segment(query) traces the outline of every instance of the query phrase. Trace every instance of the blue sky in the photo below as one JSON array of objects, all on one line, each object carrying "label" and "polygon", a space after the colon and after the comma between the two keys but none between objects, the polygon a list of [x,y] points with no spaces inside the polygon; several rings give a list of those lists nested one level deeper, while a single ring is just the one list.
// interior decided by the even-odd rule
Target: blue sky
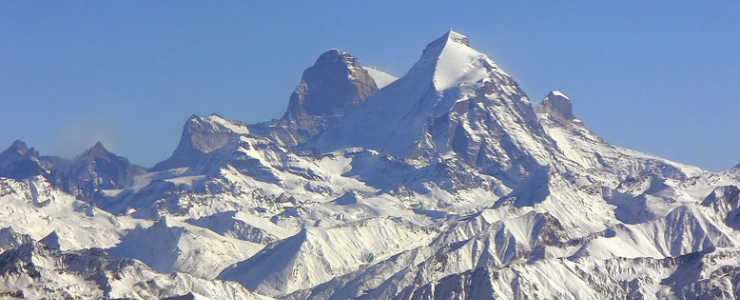
[{"label": "blue sky", "polygon": [[451,28],[468,36],[473,47],[484,52],[515,78],[536,103],[552,89],[560,89],[573,99],[575,114],[606,141],[714,170],[726,169],[740,163],[740,128],[737,124],[740,100],[740,1],[673,2],[617,1],[474,1],[447,3],[439,1],[313,1],[288,2],[278,1],[78,1],[1,1],[0,6],[0,148],[6,148],[14,139],[22,139],[45,154],[72,156],[100,140],[113,151],[147,167],[168,157],[177,145],[184,122],[192,114],[216,114],[253,123],[281,116],[304,68],[310,66],[319,54],[334,47],[351,52],[363,62],[402,76],[419,57],[425,45]]}]

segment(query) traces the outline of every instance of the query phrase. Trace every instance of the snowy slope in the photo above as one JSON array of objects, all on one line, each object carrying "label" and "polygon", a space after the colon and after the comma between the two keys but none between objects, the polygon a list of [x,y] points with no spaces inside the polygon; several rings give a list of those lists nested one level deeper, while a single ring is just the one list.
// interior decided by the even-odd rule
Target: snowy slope
[{"label": "snowy slope", "polygon": [[252,255],[262,248],[262,246],[243,241],[225,238],[207,230],[182,224],[176,224],[164,217],[148,228],[138,227],[127,232],[121,239],[121,243],[108,250],[113,256],[135,258],[147,264],[153,269],[161,273],[182,272],[208,279],[212,279],[216,273],[228,266]]},{"label": "snowy slope", "polygon": [[[512,78],[461,34],[451,31],[428,44],[418,61],[401,79],[362,64],[349,53],[330,49],[305,71],[283,118],[254,125],[217,116],[192,116],[186,121],[180,142],[172,157],[145,171],[97,146],[71,162],[41,154],[19,141],[0,154],[0,202],[0,297],[55,298],[103,298],[262,299],[259,294],[281,299],[698,299],[737,299],[740,286],[740,167],[717,173],[606,143],[573,113],[578,101],[555,90],[536,106]],[[81,182],[87,189],[82,193],[65,188],[65,182]]]},{"label": "snowy slope", "polygon": [[305,228],[294,236],[269,246],[248,260],[226,269],[218,277],[222,279],[238,281],[248,288],[273,294],[279,292],[291,292],[297,289],[308,288],[327,281],[336,276],[356,270],[362,265],[371,264],[377,259],[382,259],[410,247],[422,245],[429,241],[431,230],[421,227],[414,227],[397,220],[384,218],[380,219],[368,219],[345,225],[319,229]]},{"label": "snowy slope", "polygon": [[161,299],[194,293],[205,299],[270,299],[250,292],[236,283],[202,279],[191,275],[177,273],[167,274],[157,273],[138,261],[130,259],[117,259],[111,257],[101,250],[95,249],[72,251],[63,251],[47,247],[40,243],[29,241],[0,253],[2,264],[0,268],[0,279],[3,283],[0,287],[0,297],[11,299],[18,298],[40,299],[44,298],[73,299],[110,299],[114,298]]},{"label": "snowy slope", "polygon": [[364,106],[352,111],[347,117],[321,134],[317,139],[315,145],[321,149],[328,150],[350,147],[361,147],[384,151],[396,156],[405,156],[410,153],[415,143],[422,138],[426,124],[437,117],[450,118],[445,116],[457,102],[468,100],[489,81],[501,92],[508,94],[520,93],[511,79],[483,54],[469,47],[467,39],[452,30],[427,46],[419,60],[408,73],[392,85],[371,97]]},{"label": "snowy slope", "polygon": [[386,72],[376,67],[372,66],[363,65],[362,67],[374,80],[379,90],[384,87],[389,85],[398,79],[397,77]]}]

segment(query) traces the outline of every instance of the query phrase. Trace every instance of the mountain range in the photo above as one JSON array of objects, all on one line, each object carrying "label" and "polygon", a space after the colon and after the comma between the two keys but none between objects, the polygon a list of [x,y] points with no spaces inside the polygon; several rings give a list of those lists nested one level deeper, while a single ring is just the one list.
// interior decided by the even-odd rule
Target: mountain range
[{"label": "mountain range", "polygon": [[253,125],[215,115],[188,117],[178,145],[171,157],[150,168],[138,166],[98,144],[74,158],[45,156],[18,140],[0,154],[0,298],[62,299],[602,299],[738,299],[740,291],[740,168],[714,172],[606,143],[577,117],[570,97],[555,90],[534,103],[513,78],[485,54],[474,49],[466,36],[451,30],[428,44],[406,75],[398,77],[362,63],[348,52],[335,49],[324,52],[305,72],[289,99],[284,116]]}]

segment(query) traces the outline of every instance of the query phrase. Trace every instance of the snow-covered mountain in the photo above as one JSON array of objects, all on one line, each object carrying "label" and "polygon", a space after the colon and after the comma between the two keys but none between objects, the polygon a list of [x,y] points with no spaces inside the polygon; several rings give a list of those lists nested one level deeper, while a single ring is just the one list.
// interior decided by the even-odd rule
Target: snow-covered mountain
[{"label": "snow-covered mountain", "polygon": [[100,143],[72,160],[42,155],[18,140],[0,155],[0,273],[2,297],[188,299],[588,299],[736,299],[740,293],[740,167],[717,173],[606,143],[576,116],[578,102],[555,90],[536,105],[511,77],[460,33],[450,31],[428,44],[407,74],[397,78],[338,49],[325,52],[304,73],[281,118],[253,125],[215,115],[189,117],[173,156],[147,170],[111,153]]}]

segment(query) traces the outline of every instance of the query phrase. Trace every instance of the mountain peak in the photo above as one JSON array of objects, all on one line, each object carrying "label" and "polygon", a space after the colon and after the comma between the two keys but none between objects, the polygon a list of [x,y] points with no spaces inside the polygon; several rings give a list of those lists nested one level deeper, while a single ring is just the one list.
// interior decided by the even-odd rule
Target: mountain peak
[{"label": "mountain peak", "polygon": [[11,149],[15,150],[20,154],[25,154],[29,149],[25,142],[22,141],[18,139],[19,140],[15,140],[11,145],[9,149]]},{"label": "mountain peak", "polygon": [[455,42],[463,44],[467,46],[469,46],[469,42],[467,36],[464,35],[453,30],[449,30],[446,34],[447,37],[449,41]]},{"label": "mountain peak", "polygon": [[15,140],[10,147],[0,153],[0,176],[18,179],[24,179],[33,176],[47,173],[47,169],[43,166],[47,163],[42,161],[40,157],[38,151],[33,148],[29,148],[22,140]]},{"label": "mountain peak", "polygon": [[100,189],[119,189],[129,187],[133,184],[133,178],[145,172],[145,168],[132,164],[127,158],[119,156],[107,150],[101,141],[97,141],[95,145],[75,158],[65,169],[65,186],[71,191],[81,197],[89,199]]},{"label": "mountain peak", "polygon": [[32,157],[38,156],[37,151],[32,148],[29,148],[22,140],[17,140],[12,143],[10,147],[0,153],[0,169],[6,167],[20,158],[26,156],[27,154]]},{"label": "mountain peak", "polygon": [[470,47],[468,38],[464,35],[457,32],[453,30],[449,30],[444,34],[440,37],[434,40],[427,45],[424,51],[425,52],[428,50],[437,48],[442,47],[442,48],[450,44],[458,44]]},{"label": "mountain peak", "polygon": [[549,96],[556,97],[561,97],[566,99],[570,101],[570,98],[562,92],[558,90],[553,90],[548,93],[548,98]]},{"label": "mountain peak", "polygon": [[106,149],[101,141],[97,141],[95,145],[91,148],[93,149],[100,150],[106,150],[107,152],[107,149]]},{"label": "mountain peak", "polygon": [[[310,139],[343,117],[352,109],[360,105],[369,97],[379,90],[374,78],[359,62],[357,58],[346,52],[336,49],[332,49],[320,55],[314,65],[304,70],[301,80],[290,97],[288,108],[284,115],[279,119],[268,122],[250,125],[250,130],[257,135],[269,136],[274,140],[283,145],[297,145]],[[390,79],[381,72],[373,71],[383,79],[385,84],[392,82],[395,78]]]},{"label": "mountain peak", "polygon": [[347,52],[334,48],[336,49],[331,49],[321,54],[318,58],[314,65],[331,64],[336,63],[340,63],[346,66],[351,66],[357,63],[357,59]]},{"label": "mountain peak", "polygon": [[[454,31],[449,31],[426,46],[420,58],[407,74],[379,92],[363,105],[354,110],[311,142],[314,147],[327,151],[345,148],[359,147],[382,151],[395,157],[409,158],[427,162],[452,153],[457,153],[472,165],[493,165],[505,160],[511,170],[517,168],[511,161],[524,155],[519,154],[508,156],[511,141],[499,137],[507,135],[522,139],[520,151],[541,152],[548,142],[542,139],[541,130],[526,95],[511,77],[502,70],[486,55],[470,47],[467,37]],[[487,155],[493,157],[498,153],[508,153],[490,160],[478,159]],[[540,139],[543,143],[531,143]]]},{"label": "mountain peak", "polygon": [[111,155],[111,154],[105,147],[102,142],[98,141],[94,144],[94,145],[83,154],[83,156],[86,155],[92,157],[107,157]]},{"label": "mountain peak", "polygon": [[249,134],[249,128],[247,124],[243,122],[229,119],[223,117],[215,113],[213,113],[206,117],[202,117],[196,116],[190,119],[189,122],[206,123],[210,126],[212,131],[224,131],[228,132],[230,131],[236,134]]},{"label": "mountain peak", "polygon": [[251,132],[256,135],[268,136],[273,140],[282,145],[294,146],[307,141],[333,124],[351,110],[363,103],[369,97],[374,94],[382,87],[396,80],[395,77],[384,72],[361,65],[357,59],[349,53],[338,49],[331,49],[321,54],[313,65],[304,70],[300,83],[296,87],[290,98],[287,110],[281,118],[267,122],[250,125]]},{"label": "mountain peak", "polygon": [[494,69],[499,73],[508,77],[508,74],[499,69],[493,61],[484,54],[470,47],[469,41],[466,36],[451,30],[427,45],[421,57],[407,75],[414,77],[425,77],[429,79],[430,75],[437,92],[466,83],[474,83],[485,78],[490,77],[491,73]]},{"label": "mountain peak", "polygon": [[546,97],[541,105],[541,110],[546,113],[555,118],[561,121],[568,122],[572,121],[576,119],[572,111],[572,105],[571,101],[568,96],[561,92],[557,90],[553,90]]},{"label": "mountain peak", "polygon": [[462,45],[469,46],[469,41],[467,37],[467,36],[453,30],[449,30],[439,39],[445,39],[447,44],[451,43],[455,43],[462,44]]},{"label": "mountain peak", "polygon": [[303,113],[313,116],[341,115],[352,107],[358,105],[378,89],[372,77],[362,67],[356,58],[346,52],[336,49],[332,49],[320,55],[315,64],[304,71],[301,81],[291,96],[287,116],[291,115],[295,117]]},{"label": "mountain peak", "polygon": [[207,154],[216,150],[220,149],[238,139],[239,136],[250,133],[250,126],[242,122],[224,118],[214,113],[208,116],[202,117],[194,114],[185,122],[179,143],[172,156],[166,160],[155,165],[151,170],[156,171],[160,171],[168,169],[192,166]]},{"label": "mountain peak", "polygon": [[19,156],[25,155],[28,151],[33,149],[28,147],[26,143],[18,139],[13,142],[10,147],[3,151],[2,152],[5,156],[13,154],[14,155],[21,155]]}]

